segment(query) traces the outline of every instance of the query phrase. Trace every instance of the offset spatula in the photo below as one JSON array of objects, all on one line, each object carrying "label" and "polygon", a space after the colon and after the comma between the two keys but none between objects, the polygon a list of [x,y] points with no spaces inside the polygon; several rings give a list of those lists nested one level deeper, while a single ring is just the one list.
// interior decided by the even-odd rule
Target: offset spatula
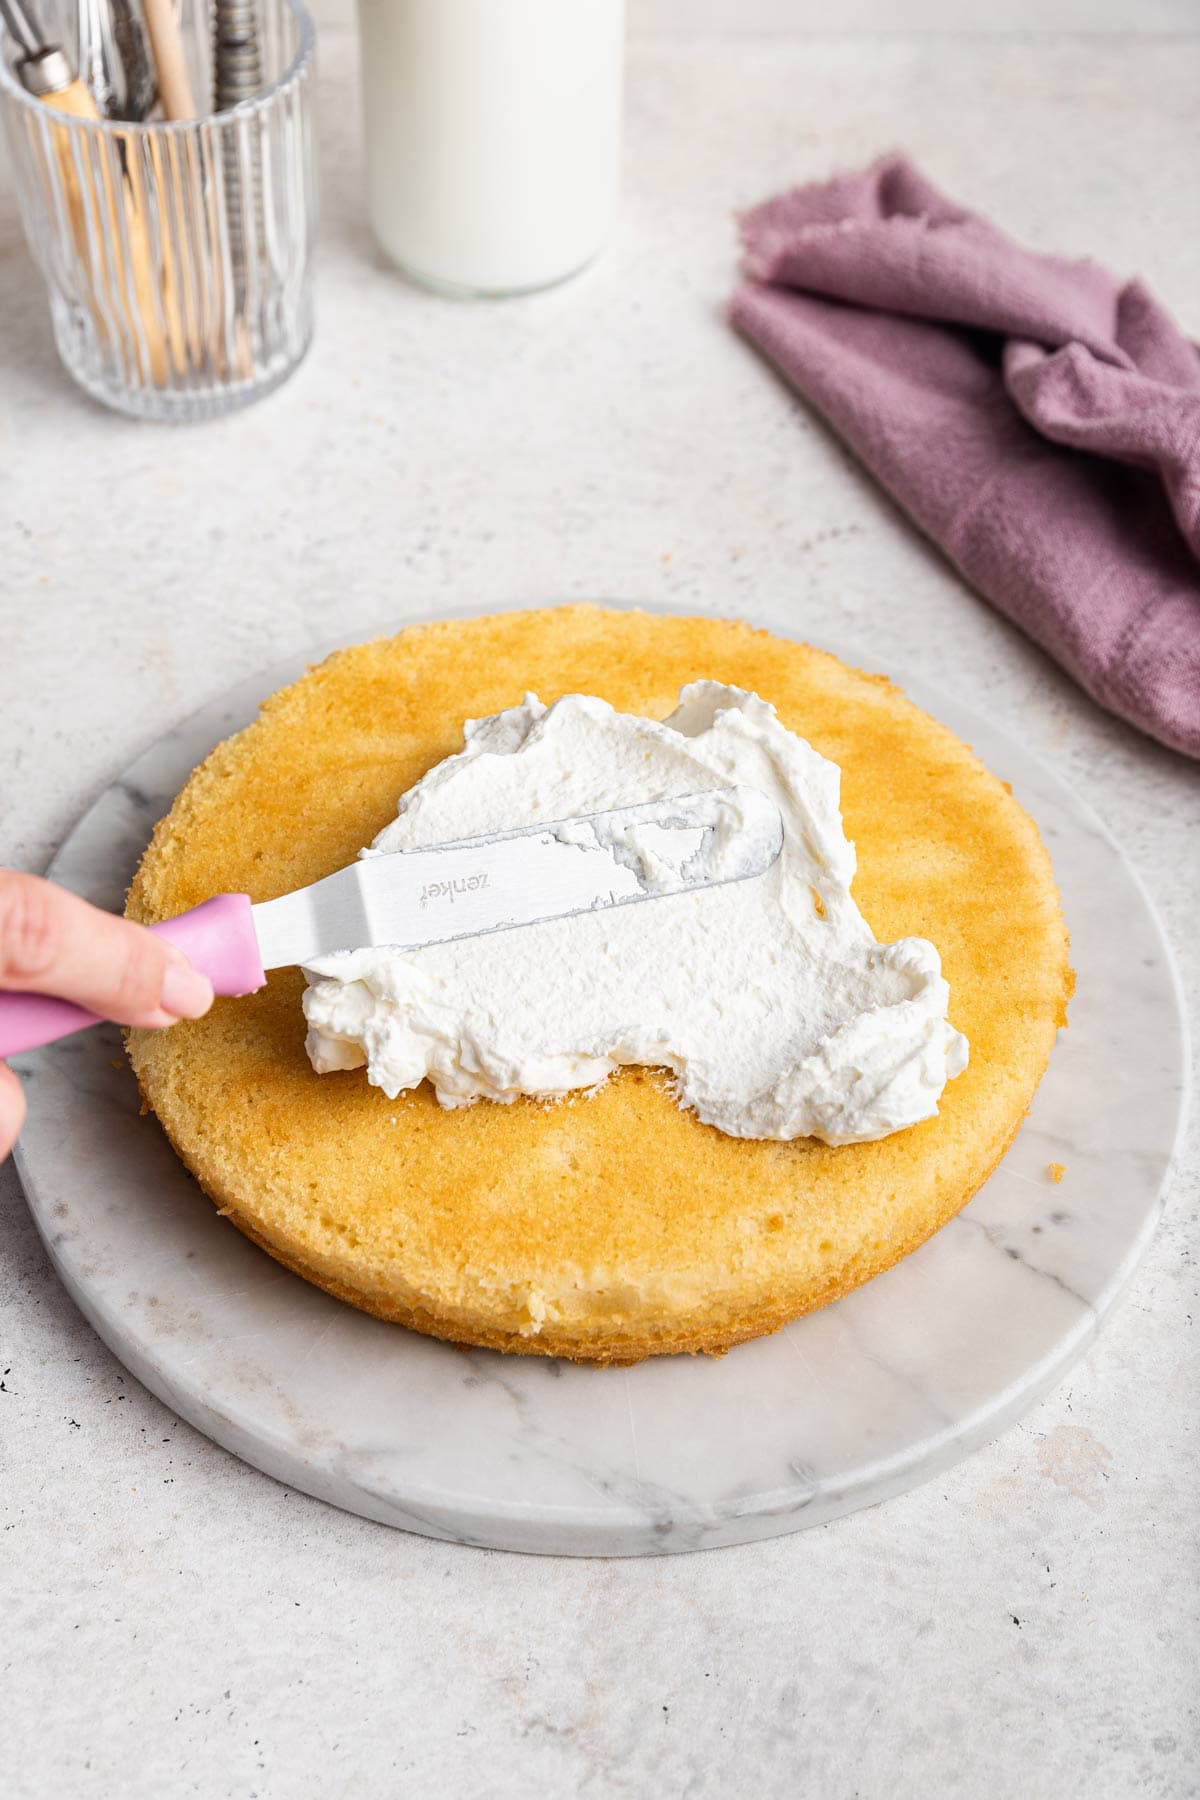
[{"label": "offset spatula", "polygon": [[[338,951],[380,946],[409,949],[760,876],[777,860],[782,844],[782,820],[775,804],[755,789],[730,787],[452,842],[424,849],[368,856],[308,887],[256,905],[242,894],[223,894],[151,929],[180,948],[220,995],[244,995],[264,985],[267,969],[311,962]],[[74,1004],[46,995],[3,993],[0,997],[0,1058],[37,1047],[98,1022],[97,1016]]]}]

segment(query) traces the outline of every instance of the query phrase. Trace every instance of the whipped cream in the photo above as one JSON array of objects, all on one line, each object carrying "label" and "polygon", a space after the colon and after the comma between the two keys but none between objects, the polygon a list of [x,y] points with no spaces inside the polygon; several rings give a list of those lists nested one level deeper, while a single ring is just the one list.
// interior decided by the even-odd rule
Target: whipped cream
[{"label": "whipped cream", "polygon": [[362,855],[380,855],[512,827],[739,784],[763,791],[779,807],[785,829],[782,855],[762,877],[413,950],[376,947],[328,955],[306,969],[307,1052],[318,1073],[366,1066],[369,1080],[392,1098],[428,1078],[445,1107],[525,1095],[551,1098],[598,1086],[621,1064],[653,1065],[672,1070],[677,1100],[708,1124],[736,1137],[790,1139],[809,1135],[834,1145],[878,1138],[934,1115],[945,1083],[967,1065],[967,1042],[947,1021],[949,994],[935,947],[919,938],[879,945],[850,894],[856,855],[843,830],[839,805],[840,770],[780,724],[772,706],[745,690],[700,680],[683,689],[676,711],[664,722],[619,713],[599,698],[571,694],[547,709],[535,698],[464,727],[464,749],[435,767],[400,800],[399,815]]}]

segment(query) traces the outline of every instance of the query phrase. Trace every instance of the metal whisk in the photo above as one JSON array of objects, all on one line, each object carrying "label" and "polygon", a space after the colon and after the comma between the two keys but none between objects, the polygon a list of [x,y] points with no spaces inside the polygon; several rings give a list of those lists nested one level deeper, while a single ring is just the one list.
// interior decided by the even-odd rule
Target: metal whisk
[{"label": "metal whisk", "polygon": [[77,0],[76,21],[77,67],[102,116],[136,121],[144,119],[157,98],[157,84],[141,17],[131,0]]},{"label": "metal whisk", "polygon": [[144,26],[139,13],[131,0],[111,0],[112,32],[123,75],[123,94],[119,116],[136,121],[145,119],[157,97],[157,84]]}]

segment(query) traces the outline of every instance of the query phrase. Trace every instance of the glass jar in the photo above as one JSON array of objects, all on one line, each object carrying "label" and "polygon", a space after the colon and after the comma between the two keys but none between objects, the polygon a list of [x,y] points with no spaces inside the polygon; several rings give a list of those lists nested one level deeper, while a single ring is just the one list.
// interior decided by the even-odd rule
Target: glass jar
[{"label": "glass jar", "polygon": [[262,85],[255,95],[221,113],[210,112],[212,15],[205,0],[184,0],[181,25],[190,84],[206,116],[145,124],[76,115],[26,89],[0,54],[0,100],[26,236],[47,283],[56,344],[66,369],[91,396],[122,412],[151,419],[186,421],[228,412],[269,392],[293,370],[308,348],[312,331],[311,253],[317,219],[312,106],[314,32],[299,0],[260,0],[255,12]]},{"label": "glass jar", "polygon": [[564,279],[592,260],[609,230],[617,202],[624,36],[624,0],[359,0],[369,217],[385,255],[426,286],[463,295],[495,296],[531,291]]}]

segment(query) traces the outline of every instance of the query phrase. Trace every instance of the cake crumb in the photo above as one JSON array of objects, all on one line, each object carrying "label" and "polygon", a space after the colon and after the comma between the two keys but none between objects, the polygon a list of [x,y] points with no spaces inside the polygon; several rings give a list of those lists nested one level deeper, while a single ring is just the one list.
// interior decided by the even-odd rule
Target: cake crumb
[{"label": "cake crumb", "polygon": [[1047,1165],[1047,1173],[1051,1181],[1056,1184],[1061,1183],[1066,1170],[1066,1165],[1056,1162],[1052,1162]]}]

